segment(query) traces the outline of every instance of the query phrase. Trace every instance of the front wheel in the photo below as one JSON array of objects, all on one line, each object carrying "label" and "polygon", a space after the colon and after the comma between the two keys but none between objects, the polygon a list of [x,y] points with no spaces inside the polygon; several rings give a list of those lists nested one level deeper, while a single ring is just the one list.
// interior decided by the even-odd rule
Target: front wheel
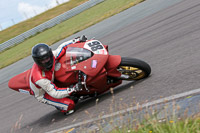
[{"label": "front wheel", "polygon": [[149,64],[141,60],[133,58],[126,57],[122,57],[121,60],[121,62],[119,66],[118,67],[118,71],[121,72],[121,78],[119,79],[126,80],[137,80],[145,78],[149,76],[151,72],[151,68]]}]

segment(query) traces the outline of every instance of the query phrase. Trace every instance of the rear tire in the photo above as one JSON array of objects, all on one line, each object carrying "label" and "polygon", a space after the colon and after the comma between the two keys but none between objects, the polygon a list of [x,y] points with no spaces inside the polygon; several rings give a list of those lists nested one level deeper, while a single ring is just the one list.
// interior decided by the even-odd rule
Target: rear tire
[{"label": "rear tire", "polygon": [[123,80],[137,80],[145,78],[149,76],[151,72],[151,68],[149,64],[141,60],[133,58],[126,57],[122,57],[121,60],[121,62],[118,68],[118,72],[119,70],[122,74],[123,75],[128,76],[125,78],[122,77]]}]

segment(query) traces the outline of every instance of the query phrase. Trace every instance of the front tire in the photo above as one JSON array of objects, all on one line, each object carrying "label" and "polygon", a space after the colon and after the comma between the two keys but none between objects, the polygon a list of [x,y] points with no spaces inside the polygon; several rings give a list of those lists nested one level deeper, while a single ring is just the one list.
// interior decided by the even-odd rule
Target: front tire
[{"label": "front tire", "polygon": [[139,80],[145,78],[149,76],[151,72],[151,68],[149,64],[141,60],[133,58],[126,57],[122,57],[121,60],[121,62],[119,66],[118,67],[118,71],[120,71],[122,75],[121,78],[121,79],[126,80]]}]

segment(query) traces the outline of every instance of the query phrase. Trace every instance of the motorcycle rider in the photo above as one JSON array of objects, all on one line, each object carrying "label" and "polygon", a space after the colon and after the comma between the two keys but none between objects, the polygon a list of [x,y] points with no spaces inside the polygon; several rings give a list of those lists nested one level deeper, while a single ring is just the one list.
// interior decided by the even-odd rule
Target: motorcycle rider
[{"label": "motorcycle rider", "polygon": [[79,90],[77,83],[75,86],[66,88],[60,88],[58,87],[53,83],[54,79],[54,74],[55,64],[57,60],[65,54],[68,45],[75,43],[86,41],[88,39],[84,36],[82,36],[66,42],[62,43],[56,50],[52,51],[50,47],[47,45],[42,43],[35,45],[32,49],[32,57],[35,63],[33,65],[30,76],[30,87],[33,92],[36,99],[40,102],[50,105],[55,106],[57,109],[66,114],[73,113],[75,105],[74,101],[66,97],[73,95],[72,94]]}]

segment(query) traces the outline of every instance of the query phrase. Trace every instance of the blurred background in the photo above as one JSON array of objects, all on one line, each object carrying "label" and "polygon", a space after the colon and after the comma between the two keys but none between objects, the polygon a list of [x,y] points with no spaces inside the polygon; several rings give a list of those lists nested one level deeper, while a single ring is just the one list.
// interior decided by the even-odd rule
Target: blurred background
[{"label": "blurred background", "polygon": [[0,3],[0,11],[1,9],[0,16],[0,31],[1,31],[11,26],[28,19],[40,14],[50,9],[66,2],[71,1],[69,0],[35,0],[31,1],[23,0],[11,0],[7,1],[5,0],[1,0]]}]

